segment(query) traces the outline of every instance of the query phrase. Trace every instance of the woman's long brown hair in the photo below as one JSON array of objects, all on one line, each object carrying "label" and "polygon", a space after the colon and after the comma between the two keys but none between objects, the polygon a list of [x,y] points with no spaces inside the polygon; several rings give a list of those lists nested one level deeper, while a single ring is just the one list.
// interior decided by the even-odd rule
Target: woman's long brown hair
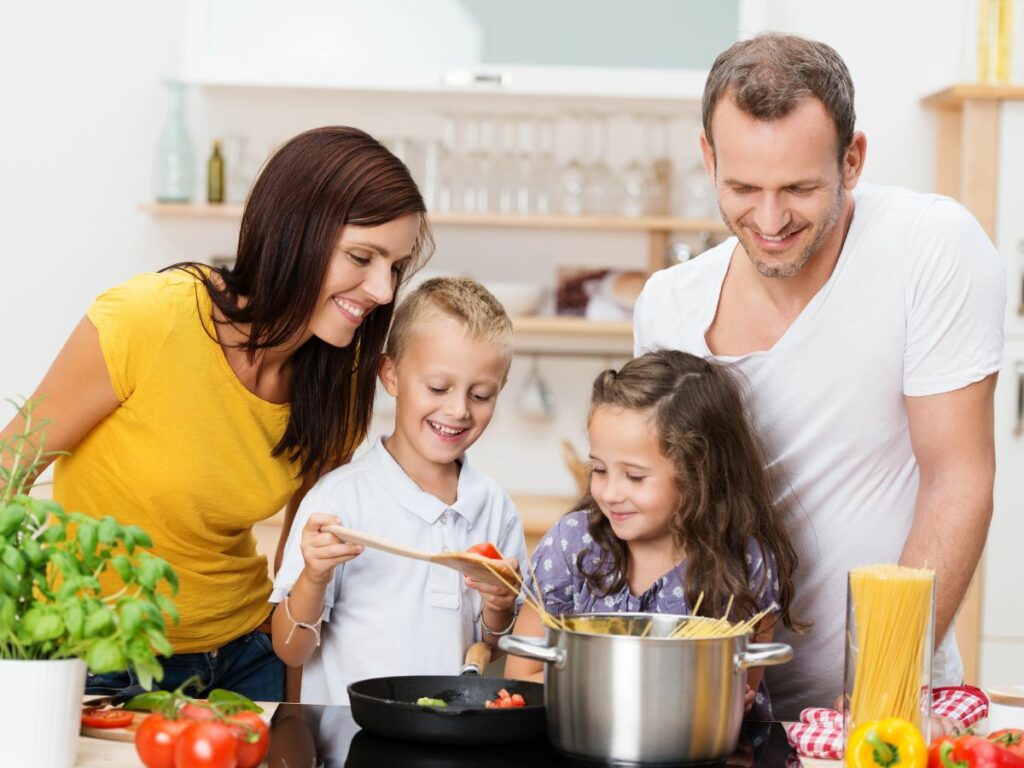
[{"label": "woman's long brown hair", "polygon": [[[767,566],[761,584],[750,585],[746,557],[750,540],[756,541],[763,552],[771,552],[776,560],[781,620],[792,629],[804,628],[790,614],[798,557],[785,528],[784,511],[775,504],[760,445],[748,424],[739,387],[722,366],[681,351],[657,351],[629,361],[619,371],[607,370],[598,375],[593,386],[591,407],[612,406],[651,414],[662,454],[674,463],[680,503],[670,525],[676,543],[685,554],[684,590],[691,607],[701,592],[705,593],[700,614],[718,617],[724,615],[730,596],[734,597],[734,614],[745,618],[758,612],[758,595],[766,585]],[[630,563],[629,547],[617,537],[588,489],[572,511],[588,510],[589,532],[595,543],[608,555],[594,564],[593,553],[583,550],[576,562],[591,590],[597,594],[617,593],[625,585]]]},{"label": "woman's long brown hair", "polygon": [[[252,362],[260,349],[282,345],[306,330],[340,233],[345,225],[378,226],[410,214],[421,214],[420,232],[411,263],[398,278],[398,284],[430,257],[434,245],[425,217],[425,203],[406,166],[369,134],[351,127],[324,127],[305,132],[285,143],[267,162],[251,190],[242,216],[236,260],[232,266],[211,269],[195,262],[168,266],[190,272],[201,282],[228,323],[248,326],[248,338],[239,344]],[[290,420],[272,454],[299,464],[299,475],[318,474],[348,460],[368,431],[376,388],[376,375],[395,302],[375,307],[363,320],[349,346],[338,348],[312,337],[295,352],[291,360]]]}]

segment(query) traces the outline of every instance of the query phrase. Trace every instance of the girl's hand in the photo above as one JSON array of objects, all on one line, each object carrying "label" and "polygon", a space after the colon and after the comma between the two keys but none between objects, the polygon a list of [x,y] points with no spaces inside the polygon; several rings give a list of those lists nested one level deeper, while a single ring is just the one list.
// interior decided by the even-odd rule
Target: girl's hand
[{"label": "girl's hand", "polygon": [[[480,592],[484,606],[498,612],[510,612],[518,596],[518,592],[513,591],[504,585],[499,586],[486,583],[468,577],[464,577],[465,584],[470,588]],[[509,558],[503,561],[517,571],[519,570],[518,560],[514,558]]]},{"label": "girl's hand", "polygon": [[318,584],[326,584],[332,579],[335,567],[352,559],[362,553],[364,549],[363,545],[342,542],[332,533],[321,531],[321,526],[332,524],[341,525],[341,520],[335,516],[323,514],[311,514],[303,529],[301,535],[300,548],[305,565],[304,573],[311,582]]},{"label": "girl's hand", "polygon": [[748,714],[751,710],[755,700],[755,690],[748,685],[746,688],[744,699],[744,712]]}]

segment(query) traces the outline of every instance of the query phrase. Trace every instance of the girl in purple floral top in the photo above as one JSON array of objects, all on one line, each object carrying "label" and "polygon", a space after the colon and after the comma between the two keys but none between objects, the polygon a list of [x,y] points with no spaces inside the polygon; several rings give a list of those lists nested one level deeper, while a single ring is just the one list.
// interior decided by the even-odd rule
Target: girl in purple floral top
[{"label": "girl in purple floral top", "polygon": [[[732,596],[731,620],[741,620],[767,608],[775,609],[755,630],[756,641],[770,640],[776,620],[792,628],[801,628],[790,613],[797,556],[785,530],[782,512],[775,504],[759,447],[745,419],[739,388],[722,366],[680,351],[659,351],[632,360],[619,371],[605,370],[594,383],[588,430],[591,470],[589,492],[543,537],[532,559],[537,584],[529,583],[530,592],[542,594],[546,611],[555,615],[616,611],[690,615],[699,595],[703,593],[700,615],[722,617]],[[770,702],[760,668],[748,671],[748,717],[771,720]],[[505,669],[507,677],[542,679],[541,663],[510,656]],[[516,634],[539,636],[544,632],[539,615],[525,607],[516,627]]]}]

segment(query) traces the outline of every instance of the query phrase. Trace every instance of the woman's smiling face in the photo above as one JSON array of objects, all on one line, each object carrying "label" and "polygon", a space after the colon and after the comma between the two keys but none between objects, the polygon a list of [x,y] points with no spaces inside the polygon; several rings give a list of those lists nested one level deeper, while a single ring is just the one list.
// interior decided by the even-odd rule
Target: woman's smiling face
[{"label": "woman's smiling face", "polygon": [[357,330],[367,315],[377,306],[389,304],[393,299],[398,275],[404,264],[411,260],[419,233],[420,219],[419,214],[410,214],[378,226],[368,227],[346,225],[342,231],[328,265],[317,301],[308,325],[308,333],[335,347],[344,347],[350,344]]}]

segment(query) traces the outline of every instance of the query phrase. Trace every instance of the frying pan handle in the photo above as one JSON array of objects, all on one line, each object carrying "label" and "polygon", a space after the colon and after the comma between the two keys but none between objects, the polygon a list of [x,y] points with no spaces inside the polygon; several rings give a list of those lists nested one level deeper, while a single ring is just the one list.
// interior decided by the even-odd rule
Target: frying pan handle
[{"label": "frying pan handle", "polygon": [[737,654],[735,660],[735,668],[738,673],[752,667],[772,666],[783,664],[791,660],[793,656],[793,648],[787,644],[781,643],[750,643],[745,651]]},{"label": "frying pan handle", "polygon": [[532,638],[521,636],[509,635],[498,638],[498,648],[513,655],[540,661],[546,664],[552,664],[558,669],[564,668],[566,658],[566,654],[564,650],[547,646],[541,638]]},{"label": "frying pan handle", "polygon": [[464,665],[461,672],[463,674],[469,674],[482,675],[491,657],[491,648],[484,642],[476,642],[469,647],[466,653]]}]

